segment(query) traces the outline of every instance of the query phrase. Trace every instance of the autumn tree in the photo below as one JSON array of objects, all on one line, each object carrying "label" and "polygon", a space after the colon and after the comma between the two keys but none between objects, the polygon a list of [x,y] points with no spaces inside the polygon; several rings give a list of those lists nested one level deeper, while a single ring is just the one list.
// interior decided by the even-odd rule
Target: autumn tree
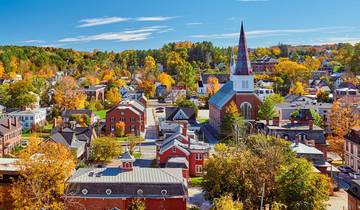
[{"label": "autumn tree", "polygon": [[317,89],[316,95],[317,101],[320,102],[328,103],[331,102],[330,95],[330,93],[328,92],[326,92],[321,89],[319,89],[318,91]]},{"label": "autumn tree", "polygon": [[148,80],[143,80],[139,85],[139,89],[143,90],[146,96],[150,98],[155,96],[155,84],[152,82]]},{"label": "autumn tree", "polygon": [[278,64],[274,66],[277,73],[285,74],[289,79],[291,81],[288,81],[292,84],[296,81],[306,81],[307,78],[310,77],[310,71],[305,65],[299,64],[293,61],[288,60],[284,59],[286,60],[280,60]]},{"label": "autumn tree", "polygon": [[32,85],[31,81],[19,81],[14,83],[10,84],[8,91],[8,93],[10,97],[7,105],[10,107],[18,108],[22,108],[31,107],[37,100],[36,94],[34,93],[35,89],[36,88]]},{"label": "autumn tree", "polygon": [[[243,118],[241,117],[238,109],[237,106],[234,101],[231,101],[225,109],[225,113],[221,122],[221,127],[220,125],[221,133],[222,133],[229,137],[238,135],[241,130],[240,135],[243,136],[245,135],[245,126]],[[237,134],[236,135],[233,133],[237,132]]]},{"label": "autumn tree", "polygon": [[306,94],[306,91],[303,83],[302,82],[298,82],[298,81],[290,88],[289,93],[289,94],[293,94],[296,95],[301,96]]},{"label": "autumn tree", "polygon": [[171,89],[172,85],[176,84],[175,83],[174,79],[168,74],[164,72],[162,72],[158,77],[159,82],[163,85],[165,85],[167,90],[169,91]]},{"label": "autumn tree", "polygon": [[220,85],[218,80],[216,77],[212,76],[209,76],[207,80],[207,84],[206,89],[207,87],[207,93],[211,96],[215,95],[216,92],[220,89]]},{"label": "autumn tree", "polygon": [[[254,135],[244,139],[237,148],[231,147],[221,144],[215,145],[215,154],[206,161],[204,180],[202,185],[206,198],[212,201],[222,196],[232,194],[232,200],[237,200],[243,203],[245,209],[259,209],[260,197],[264,184],[264,206],[268,205],[271,210],[274,204],[280,203],[289,206],[304,205],[322,207],[326,205],[326,201],[328,197],[326,187],[328,183],[326,179],[321,175],[314,172],[311,164],[305,161],[299,161],[295,154],[291,149],[290,144],[285,140],[277,138],[273,136],[258,135]],[[292,195],[309,196],[303,202],[299,199],[292,200],[285,196],[286,189],[290,190]],[[297,164],[301,169],[303,175],[291,176],[291,172]],[[300,183],[313,184],[310,188],[306,185]]]},{"label": "autumn tree", "polygon": [[119,156],[122,152],[122,148],[118,141],[116,139],[109,137],[102,137],[94,140],[92,144],[92,158],[96,161],[106,161],[104,162],[111,160],[111,159]]},{"label": "autumn tree", "polygon": [[136,199],[132,199],[130,203],[129,202],[128,210],[145,210],[146,208],[144,201],[138,198],[134,198]]},{"label": "autumn tree", "polygon": [[242,210],[243,208],[243,207],[242,203],[238,201],[234,201],[231,194],[228,194],[224,195],[219,198],[215,198],[214,200],[214,204],[215,210]]},{"label": "autumn tree", "polygon": [[64,76],[58,83],[55,88],[54,99],[55,106],[61,109],[81,109],[85,107],[86,103],[86,95],[77,90],[77,86],[76,81],[73,77],[69,76]]},{"label": "autumn tree", "polygon": [[105,97],[108,102],[112,105],[114,105],[120,102],[121,100],[121,96],[119,91],[118,88],[114,88],[116,87],[109,89],[111,90],[106,91]]},{"label": "autumn tree", "polygon": [[15,209],[64,209],[63,197],[66,187],[66,180],[69,178],[75,167],[75,162],[71,151],[64,147],[63,145],[52,142],[41,142],[36,139],[30,139],[28,147],[19,154],[19,160],[17,164],[19,169],[20,176],[14,183],[12,187],[11,194],[14,200],[13,205]]},{"label": "autumn tree", "polygon": [[302,64],[307,67],[310,71],[315,71],[319,69],[321,64],[320,60],[315,58],[313,58],[310,56],[306,56],[305,55],[304,60]]},{"label": "autumn tree", "polygon": [[195,88],[195,84],[196,74],[194,69],[191,65],[190,63],[186,62],[184,64],[176,67],[178,78],[177,77],[178,83],[179,83],[185,86],[187,94]]},{"label": "autumn tree", "polygon": [[125,123],[122,121],[120,121],[116,123],[115,126],[116,136],[120,137],[125,135]]},{"label": "autumn tree", "polygon": [[0,78],[2,78],[5,72],[4,66],[2,62],[0,60]]},{"label": "autumn tree", "polygon": [[185,62],[185,61],[177,52],[173,51],[172,51],[168,53],[167,58],[166,64],[168,71],[170,75],[176,75],[174,74],[178,71],[176,70],[178,66],[183,66]]}]

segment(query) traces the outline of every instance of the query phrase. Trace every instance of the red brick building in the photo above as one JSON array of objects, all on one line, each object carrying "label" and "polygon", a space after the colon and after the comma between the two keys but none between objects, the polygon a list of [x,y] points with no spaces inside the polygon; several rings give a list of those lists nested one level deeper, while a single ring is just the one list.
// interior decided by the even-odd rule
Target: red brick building
[{"label": "red brick building", "polygon": [[65,201],[66,209],[71,210],[82,210],[87,209],[91,210],[116,209],[128,209],[129,203],[136,198],[140,199],[144,202],[146,209],[157,210],[186,210],[187,188],[187,183],[180,168],[140,168],[132,166],[134,159],[127,151],[120,159],[122,162],[121,166],[117,168],[84,168],[78,169],[68,181],[68,187],[66,191]]},{"label": "red brick building", "polygon": [[143,104],[136,100],[130,100],[126,101],[123,101],[111,109],[106,113],[106,133],[107,135],[116,133],[115,126],[117,122],[121,121],[125,123],[125,134],[131,134],[140,135],[140,133],[145,131],[146,115],[146,108]]},{"label": "red brick building", "polygon": [[261,100],[256,94],[254,88],[254,76],[253,76],[246,44],[245,34],[242,24],[241,28],[236,65],[231,65],[231,72],[230,79],[215,95],[210,98],[209,103],[209,123],[217,132],[221,132],[220,131],[221,122],[224,116],[226,108],[232,101],[236,104],[238,109],[245,120],[250,121],[254,121],[256,117],[261,101]]},{"label": "red brick building", "polygon": [[19,144],[21,140],[22,127],[17,118],[8,117],[0,120],[0,157],[3,157],[8,154],[11,150],[15,148],[15,146]]},{"label": "red brick building", "polygon": [[264,56],[262,57],[257,59],[251,62],[252,67],[254,71],[254,72],[258,73],[271,72],[275,69],[275,65],[279,63],[278,62],[277,59],[272,58],[268,56]]},{"label": "red brick building", "polygon": [[360,210],[360,180],[352,180],[350,184],[350,186],[347,191],[348,195],[348,209],[351,210]]},{"label": "red brick building", "polygon": [[158,163],[160,167],[178,167],[183,168],[184,174],[188,174],[190,176],[202,176],[204,172],[203,170],[206,158],[209,156],[209,152],[210,148],[209,144],[192,139],[188,138],[181,134],[175,134],[170,136],[165,139],[156,142],[157,150],[157,157]]}]

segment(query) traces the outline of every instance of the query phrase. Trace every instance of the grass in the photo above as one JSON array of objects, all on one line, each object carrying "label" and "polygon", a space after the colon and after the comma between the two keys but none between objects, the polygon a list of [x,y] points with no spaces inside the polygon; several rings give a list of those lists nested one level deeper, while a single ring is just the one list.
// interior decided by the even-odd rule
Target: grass
[{"label": "grass", "polygon": [[22,135],[23,138],[29,138],[33,135],[37,137],[38,138],[44,138],[42,139],[47,138],[50,136],[50,133],[46,133],[34,132],[35,133],[27,132],[23,132]]},{"label": "grass", "polygon": [[45,125],[42,130],[43,130],[43,132],[47,133],[51,133],[51,131],[53,127],[54,126],[50,123],[49,123]]},{"label": "grass", "polygon": [[206,123],[210,120],[207,118],[199,118],[198,121],[200,124],[205,123]]},{"label": "grass", "polygon": [[116,137],[117,142],[118,141],[127,142],[128,141],[128,137],[124,136],[125,137]]},{"label": "grass", "polygon": [[106,117],[106,112],[109,110],[105,109],[107,110],[103,110],[95,111],[95,115],[99,116],[101,120],[102,119],[105,119]]},{"label": "grass", "polygon": [[200,187],[202,182],[203,182],[203,177],[191,177],[190,180],[190,185],[193,187]]},{"label": "grass", "polygon": [[138,152],[133,152],[133,154],[132,154],[134,158],[141,158],[142,156],[142,154]]}]

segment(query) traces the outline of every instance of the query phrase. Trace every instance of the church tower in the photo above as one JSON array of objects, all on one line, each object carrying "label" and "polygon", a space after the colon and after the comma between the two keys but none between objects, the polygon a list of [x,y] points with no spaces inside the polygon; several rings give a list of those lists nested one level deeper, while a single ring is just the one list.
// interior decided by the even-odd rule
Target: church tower
[{"label": "church tower", "polygon": [[245,31],[244,33],[243,23],[241,23],[241,26],[239,42],[237,55],[236,64],[235,68],[231,68],[231,72],[230,79],[233,83],[233,90],[238,93],[244,92],[245,93],[253,93],[254,91],[254,77],[253,77],[251,65],[247,48],[246,42]]}]

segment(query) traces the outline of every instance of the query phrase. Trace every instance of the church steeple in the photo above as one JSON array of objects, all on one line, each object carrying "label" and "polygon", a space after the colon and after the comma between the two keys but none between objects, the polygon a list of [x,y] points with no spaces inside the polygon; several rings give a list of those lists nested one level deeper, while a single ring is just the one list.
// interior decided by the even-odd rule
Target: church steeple
[{"label": "church steeple", "polygon": [[241,23],[241,27],[239,40],[237,56],[235,71],[232,73],[235,75],[252,75],[252,70],[250,61],[247,48],[246,39],[244,30],[243,23]]}]

